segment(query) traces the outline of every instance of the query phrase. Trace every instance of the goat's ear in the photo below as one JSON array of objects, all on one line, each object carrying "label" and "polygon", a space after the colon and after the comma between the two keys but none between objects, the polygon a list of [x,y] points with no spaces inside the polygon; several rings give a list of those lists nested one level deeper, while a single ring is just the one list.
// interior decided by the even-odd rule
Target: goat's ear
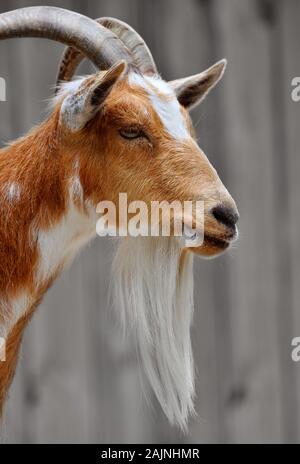
[{"label": "goat's ear", "polygon": [[77,90],[66,97],[62,104],[60,116],[61,121],[70,131],[75,132],[81,129],[93,118],[100,108],[111,91],[116,82],[124,72],[126,68],[126,64],[123,60],[114,65],[105,73],[100,73],[87,78]]},{"label": "goat's ear", "polygon": [[204,71],[202,73],[169,82],[169,84],[174,90],[181,105],[188,109],[196,106],[201,102],[222,77],[226,67],[227,61],[223,59]]}]

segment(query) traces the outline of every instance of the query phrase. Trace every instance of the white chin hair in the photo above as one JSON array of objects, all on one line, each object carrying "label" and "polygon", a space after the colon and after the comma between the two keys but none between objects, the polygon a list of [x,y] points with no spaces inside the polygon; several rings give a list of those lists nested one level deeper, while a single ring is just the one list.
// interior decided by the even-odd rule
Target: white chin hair
[{"label": "white chin hair", "polygon": [[194,377],[193,359],[190,336],[190,328],[193,311],[193,262],[192,253],[188,252],[182,255],[182,247],[177,237],[126,237],[121,240],[114,263],[114,274],[113,283],[116,308],[121,311],[121,320],[135,335],[138,352],[146,375],[163,410],[171,423],[179,425],[182,429],[186,430],[188,416],[193,413]]}]

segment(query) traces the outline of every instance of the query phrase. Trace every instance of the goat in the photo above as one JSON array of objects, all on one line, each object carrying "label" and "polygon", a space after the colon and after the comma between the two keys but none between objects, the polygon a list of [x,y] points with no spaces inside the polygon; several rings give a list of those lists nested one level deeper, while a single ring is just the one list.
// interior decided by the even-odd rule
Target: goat
[{"label": "goat", "polygon": [[[125,23],[111,18],[103,18],[96,21],[73,12],[53,7],[31,7],[0,14],[0,40],[15,37],[38,37],[51,39],[67,45],[58,74],[59,85],[50,116],[28,134],[0,150],[0,177],[1,199],[0,230],[0,336],[6,339],[6,362],[0,362],[0,406],[2,410],[6,395],[15,371],[22,335],[35,309],[52,283],[81,247],[96,235],[96,205],[104,199],[117,204],[118,193],[127,192],[129,202],[138,198],[148,203],[154,200],[204,201],[205,226],[203,243],[197,247],[184,246],[176,237],[125,237],[121,239],[115,262],[114,284],[117,304],[125,321],[129,323],[135,335],[144,370],[157,397],[170,422],[185,428],[189,414],[193,412],[194,383],[190,331],[193,308],[192,258],[194,254],[206,257],[217,256],[229,247],[237,235],[238,212],[235,203],[195,139],[193,126],[188,111],[202,101],[223,75],[227,60],[222,60],[199,74],[169,82],[162,80],[157,71],[152,55],[141,37]],[[82,59],[88,57],[99,70],[94,74],[70,81]]]}]

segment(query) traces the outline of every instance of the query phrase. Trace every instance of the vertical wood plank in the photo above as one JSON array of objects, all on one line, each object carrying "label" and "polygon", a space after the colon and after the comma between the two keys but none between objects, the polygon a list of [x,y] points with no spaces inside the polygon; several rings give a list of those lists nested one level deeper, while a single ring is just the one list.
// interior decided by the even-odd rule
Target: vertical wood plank
[{"label": "vertical wood plank", "polygon": [[222,95],[224,102],[223,128],[224,138],[224,155],[230,168],[228,172],[232,192],[237,200],[241,215],[240,228],[241,234],[237,253],[233,253],[234,259],[229,259],[230,282],[232,359],[231,387],[223,398],[224,404],[223,414],[226,418],[227,442],[271,442],[282,441],[282,405],[280,393],[280,373],[278,327],[276,308],[276,299],[278,294],[276,268],[279,264],[277,260],[277,246],[273,237],[273,226],[278,213],[274,199],[273,155],[274,145],[272,129],[272,106],[270,88],[272,80],[270,56],[270,38],[268,26],[260,15],[259,2],[231,0],[223,9],[223,2],[215,1],[215,13],[220,29],[220,44],[229,61],[225,90]]},{"label": "vertical wood plank", "polygon": [[[285,197],[284,211],[280,210],[281,236],[281,251],[289,258],[290,262],[283,261],[284,267],[280,266],[282,270],[282,290],[279,311],[281,323],[285,330],[282,335],[281,342],[282,360],[284,367],[282,374],[283,382],[282,389],[283,401],[286,406],[284,419],[285,429],[285,441],[300,443],[300,365],[291,360],[291,341],[293,337],[298,337],[300,333],[300,314],[299,310],[300,292],[299,280],[300,272],[300,253],[298,244],[300,219],[300,188],[298,176],[300,171],[299,146],[299,135],[300,105],[291,99],[291,82],[293,78],[300,75],[300,44],[299,31],[300,3],[294,0],[287,2],[281,2],[278,16],[279,28],[282,40],[281,48],[278,54],[282,61],[281,92],[282,117],[279,123],[281,132],[284,136],[283,143],[279,144],[278,161],[279,169],[284,165],[285,182],[283,191],[281,178],[278,192]],[[291,318],[287,326],[286,317],[287,313]]]}]

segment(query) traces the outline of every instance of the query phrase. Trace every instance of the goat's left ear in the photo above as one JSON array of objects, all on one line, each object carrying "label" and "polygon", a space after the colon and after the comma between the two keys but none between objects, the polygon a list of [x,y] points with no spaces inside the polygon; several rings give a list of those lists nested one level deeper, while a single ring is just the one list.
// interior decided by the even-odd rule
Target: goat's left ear
[{"label": "goat's left ear", "polygon": [[176,93],[179,103],[189,110],[201,102],[222,77],[226,67],[227,63],[226,59],[223,59],[204,71],[202,73],[168,82]]},{"label": "goat's left ear", "polygon": [[124,61],[120,61],[104,73],[100,73],[87,78],[83,82],[77,90],[66,97],[62,104],[60,115],[61,121],[70,131],[75,132],[81,130],[95,115],[99,110],[116,82],[124,72],[126,68],[126,64]]}]

